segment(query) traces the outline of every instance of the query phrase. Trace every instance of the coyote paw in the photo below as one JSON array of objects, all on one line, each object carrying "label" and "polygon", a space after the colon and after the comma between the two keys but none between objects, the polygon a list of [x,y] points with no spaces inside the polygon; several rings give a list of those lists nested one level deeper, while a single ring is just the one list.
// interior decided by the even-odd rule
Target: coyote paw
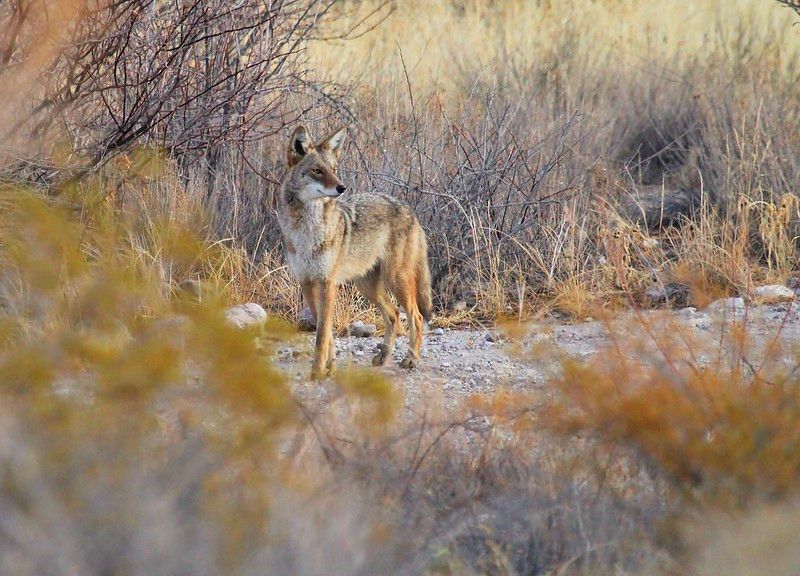
[{"label": "coyote paw", "polygon": [[332,375],[335,367],[330,360],[326,365],[325,370],[317,366],[312,367],[310,378],[316,381],[322,380]]},{"label": "coyote paw", "polygon": [[415,368],[419,360],[410,356],[406,356],[399,364],[400,367],[406,369],[411,369]]},{"label": "coyote paw", "polygon": [[386,345],[382,344],[378,344],[376,347],[377,353],[372,360],[372,366],[381,366],[385,365],[389,358],[390,354],[390,350]]}]

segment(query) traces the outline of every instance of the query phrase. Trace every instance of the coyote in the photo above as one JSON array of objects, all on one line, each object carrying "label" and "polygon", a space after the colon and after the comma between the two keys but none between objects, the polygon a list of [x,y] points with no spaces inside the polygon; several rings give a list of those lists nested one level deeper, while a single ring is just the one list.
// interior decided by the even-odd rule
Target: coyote
[{"label": "coyote", "polygon": [[410,369],[418,363],[423,334],[423,320],[429,320],[432,312],[431,284],[428,264],[426,236],[418,220],[409,207],[390,196],[375,193],[356,196],[343,196],[346,189],[336,172],[346,132],[344,127],[317,143],[313,143],[309,131],[301,125],[292,133],[287,153],[287,171],[281,184],[277,201],[278,220],[289,267],[301,284],[303,296],[317,323],[317,329],[312,377],[316,379],[329,375],[333,368],[335,349],[332,334],[332,319],[337,286],[352,280],[364,296],[380,310],[385,324],[385,336],[372,361],[373,365],[383,365],[392,357],[400,314],[389,296],[393,295],[406,312],[409,326],[409,351],[399,366]]}]

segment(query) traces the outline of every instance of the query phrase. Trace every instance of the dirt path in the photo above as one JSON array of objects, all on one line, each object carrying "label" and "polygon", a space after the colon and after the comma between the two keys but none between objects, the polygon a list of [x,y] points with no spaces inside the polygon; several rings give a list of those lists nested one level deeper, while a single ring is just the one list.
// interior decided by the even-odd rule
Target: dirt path
[{"label": "dirt path", "polygon": [[[687,351],[691,348],[695,362],[701,365],[724,361],[731,356],[732,336],[737,326],[746,326],[748,337],[748,363],[757,368],[767,346],[776,341],[784,345],[780,354],[769,362],[796,360],[791,345],[800,343],[800,303],[788,303],[736,308],[726,306],[701,312],[691,308],[675,311],[650,311],[639,314],[628,312],[608,321],[594,321],[571,324],[548,323],[530,324],[522,336],[513,341],[498,331],[456,329],[427,334],[420,367],[412,371],[401,370],[396,364],[406,350],[407,338],[399,337],[394,363],[380,370],[391,376],[405,394],[409,406],[433,388],[442,392],[448,405],[473,394],[492,392],[501,386],[517,390],[541,390],[549,377],[556,373],[564,356],[580,359],[589,359],[611,346],[617,345],[632,357],[639,356],[639,360],[659,362],[659,349],[672,337]],[[313,334],[308,334],[278,350],[278,362],[300,389],[306,386],[313,347]],[[368,367],[379,338],[336,338],[338,371],[348,370],[351,366]]]}]

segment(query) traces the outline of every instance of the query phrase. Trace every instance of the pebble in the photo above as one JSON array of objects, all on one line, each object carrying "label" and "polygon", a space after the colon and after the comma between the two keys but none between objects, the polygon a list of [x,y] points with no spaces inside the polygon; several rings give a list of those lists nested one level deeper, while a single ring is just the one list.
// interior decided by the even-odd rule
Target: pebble
[{"label": "pebble", "polygon": [[790,301],[795,298],[795,290],[782,285],[775,284],[756,287],[753,292],[754,298],[758,303],[773,303]]},{"label": "pebble", "polygon": [[377,326],[374,324],[368,324],[359,320],[351,323],[347,331],[350,336],[362,338],[367,337],[371,337],[375,335],[377,331]]},{"label": "pebble", "polygon": [[[531,324],[529,333],[522,342],[531,348],[531,355],[515,356],[502,345],[492,342],[501,342],[505,333],[493,327],[477,330],[431,327],[425,342],[427,346],[418,369],[408,372],[398,369],[397,362],[407,353],[408,335],[398,336],[396,351],[387,368],[371,368],[372,349],[380,339],[337,338],[336,346],[341,350],[337,363],[340,369],[351,366],[367,370],[379,370],[395,380],[398,387],[404,389],[407,402],[419,400],[427,390],[445,390],[444,399],[448,406],[455,406],[469,394],[490,392],[504,385],[516,390],[548,391],[548,380],[559,375],[561,353],[576,359],[591,359],[609,343],[604,323],[545,324]],[[747,304],[743,298],[723,298],[711,304],[706,311],[690,307],[677,311],[652,313],[660,319],[662,314],[667,314],[700,337],[713,336],[721,329],[720,318],[740,318]],[[800,300],[753,307],[749,319],[754,324],[752,334],[759,342],[786,318],[787,336],[800,335]],[[313,337],[308,335],[281,346],[287,351],[279,354],[277,360],[290,372],[299,372],[298,381],[305,381],[313,354]],[[632,326],[635,320],[622,317],[620,330]],[[625,349],[626,357],[636,358],[636,351]],[[546,344],[542,350],[533,347],[536,343]],[[308,393],[316,393],[317,388],[311,386]]]},{"label": "pebble", "polygon": [[263,325],[267,319],[267,313],[262,306],[256,303],[247,303],[232,307],[225,311],[225,317],[227,322],[233,326],[241,329]]}]

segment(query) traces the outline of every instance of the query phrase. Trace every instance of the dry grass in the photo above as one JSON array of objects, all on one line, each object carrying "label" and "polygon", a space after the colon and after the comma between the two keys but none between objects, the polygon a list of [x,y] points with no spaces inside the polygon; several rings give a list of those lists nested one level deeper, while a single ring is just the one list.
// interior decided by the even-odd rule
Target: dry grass
[{"label": "dry grass", "polygon": [[[786,535],[796,532],[796,505],[779,513],[762,504],[794,502],[798,491],[798,359],[775,341],[754,349],[747,326],[735,325],[721,342],[693,338],[672,324],[656,325],[634,315],[616,324],[611,313],[638,303],[651,282],[680,281],[692,287],[696,304],[795,275],[800,170],[797,86],[800,41],[789,12],[760,1],[659,2],[405,2],[390,3],[388,20],[357,38],[314,42],[308,51],[310,74],[337,84],[320,84],[323,96],[294,93],[281,106],[315,105],[305,119],[316,128],[344,120],[354,133],[341,174],[354,188],[388,190],[412,203],[429,233],[440,325],[526,318],[552,310],[607,321],[616,346],[593,362],[579,363],[550,350],[532,350],[528,361],[557,363],[559,376],[525,394],[503,389],[448,408],[436,389],[409,405],[392,383],[369,372],[349,372],[322,386],[290,385],[273,364],[273,345],[292,334],[278,321],[251,333],[232,330],[221,318],[225,305],[252,299],[291,320],[303,305],[282,258],[269,199],[275,186],[256,175],[280,176],[285,135],[220,154],[216,178],[145,146],[129,149],[81,178],[34,188],[13,183],[0,188],[0,404],[0,573],[230,574],[705,574],[740,551],[737,569],[752,574],[768,554],[773,575],[797,565]],[[655,231],[640,210],[677,211],[682,197],[692,201],[692,222]],[[340,326],[355,316],[375,320],[356,291],[345,289],[335,311]],[[323,31],[334,36],[375,4],[346,2]],[[717,517],[707,540],[687,525]]]},{"label": "dry grass", "polygon": [[[345,176],[359,188],[387,190],[411,202],[429,231],[438,304],[443,312],[462,299],[479,318],[526,315],[549,304],[580,317],[588,291],[601,307],[612,308],[638,301],[653,270],[666,282],[688,275],[709,281],[696,287],[702,294],[747,293],[753,281],[784,281],[794,268],[797,212],[791,208],[778,218],[785,194],[793,194],[800,180],[797,134],[787,128],[800,114],[795,97],[800,43],[789,10],[761,1],[679,3],[603,2],[536,3],[509,1],[495,3],[401,2],[384,7],[385,23],[355,39],[319,41],[310,45],[310,66],[316,75],[348,87],[349,105],[345,120],[356,132]],[[692,205],[699,225],[674,235],[630,229],[623,221],[642,217],[652,224],[688,211],[676,198]],[[378,6],[367,1],[343,11],[336,22],[345,28]],[[659,240],[666,242],[659,250],[647,249]]]}]

